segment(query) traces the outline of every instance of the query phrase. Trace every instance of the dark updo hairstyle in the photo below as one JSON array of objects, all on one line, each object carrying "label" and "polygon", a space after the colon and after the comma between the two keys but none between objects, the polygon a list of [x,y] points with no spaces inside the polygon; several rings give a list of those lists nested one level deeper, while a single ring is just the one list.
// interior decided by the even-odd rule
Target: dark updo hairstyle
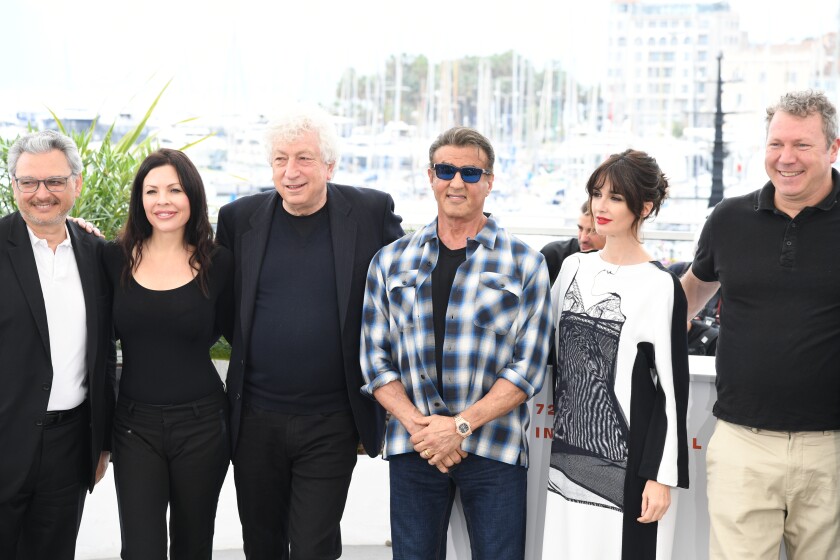
[{"label": "dark updo hairstyle", "polygon": [[173,166],[178,176],[180,184],[189,201],[190,207],[190,216],[185,226],[184,245],[196,247],[190,256],[189,263],[192,269],[196,271],[196,280],[201,291],[206,297],[209,293],[207,280],[211,263],[211,256],[214,246],[212,228],[209,221],[207,204],[204,186],[199,172],[187,156],[181,151],[162,148],[150,154],[140,165],[132,184],[127,221],[117,240],[122,249],[126,263],[122,276],[122,285],[127,286],[133,272],[142,260],[143,242],[152,236],[152,226],[147,217],[143,204],[143,190],[145,178],[151,170],[167,165]]},{"label": "dark updo hairstyle", "polygon": [[[621,153],[612,155],[594,171],[587,182],[586,189],[589,196],[589,208],[591,213],[591,202],[594,191],[600,191],[608,181],[613,192],[622,196],[628,207],[635,217],[632,227],[636,236],[642,221],[658,214],[662,203],[667,196],[668,181],[654,158],[641,151],[629,149]],[[643,215],[646,202],[652,202],[652,209],[647,215]]]}]

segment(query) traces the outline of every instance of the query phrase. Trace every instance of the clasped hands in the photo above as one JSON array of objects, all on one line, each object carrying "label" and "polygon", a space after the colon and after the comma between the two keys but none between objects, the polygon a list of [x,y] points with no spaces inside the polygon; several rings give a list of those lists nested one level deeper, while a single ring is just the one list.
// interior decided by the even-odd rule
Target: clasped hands
[{"label": "clasped hands", "polygon": [[423,416],[413,419],[413,426],[409,427],[409,431],[412,435],[410,440],[417,452],[431,465],[436,467],[441,473],[446,473],[469,454],[460,448],[463,438],[456,432],[454,418],[445,416],[433,415],[431,416]]}]

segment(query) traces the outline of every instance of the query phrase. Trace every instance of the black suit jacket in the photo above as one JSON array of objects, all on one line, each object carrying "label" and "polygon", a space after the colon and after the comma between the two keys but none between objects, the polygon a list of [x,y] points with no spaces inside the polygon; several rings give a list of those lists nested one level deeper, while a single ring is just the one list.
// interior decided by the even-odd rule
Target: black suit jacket
[{"label": "black suit jacket", "polygon": [[[337,295],[345,375],[349,398],[356,426],[365,449],[370,456],[376,456],[382,447],[384,428],[384,410],[375,402],[361,395],[360,388],[364,383],[360,368],[359,355],[362,309],[367,269],[372,258],[379,249],[402,236],[401,218],[393,213],[394,203],[390,195],[380,191],[327,183],[327,196],[335,267]],[[236,449],[241,413],[243,387],[258,281],[275,207],[281,197],[274,191],[239,199],[224,206],[218,215],[217,242],[233,251],[235,263],[235,296],[236,308],[231,360],[227,378],[227,393],[230,401],[232,450]]]},{"label": "black suit jacket", "polygon": [[550,282],[552,287],[559,273],[563,262],[569,255],[580,252],[579,241],[575,238],[571,238],[558,241],[550,242],[541,249],[541,252],[545,258],[550,277]]},{"label": "black suit jacket", "polygon": [[[0,219],[0,352],[0,448],[5,452],[0,464],[0,502],[6,501],[21,488],[32,464],[43,429],[42,424],[47,408],[53,377],[46,309],[31,243],[23,218],[17,212]],[[114,404],[113,378],[114,362],[110,315],[110,287],[101,270],[100,257],[104,242],[67,223],[81,280],[85,302],[87,334],[86,360],[88,397],[91,412],[90,433],[90,478],[89,489],[93,489],[95,472],[101,450],[110,448],[110,433]],[[88,441],[78,443],[88,447]]]}]

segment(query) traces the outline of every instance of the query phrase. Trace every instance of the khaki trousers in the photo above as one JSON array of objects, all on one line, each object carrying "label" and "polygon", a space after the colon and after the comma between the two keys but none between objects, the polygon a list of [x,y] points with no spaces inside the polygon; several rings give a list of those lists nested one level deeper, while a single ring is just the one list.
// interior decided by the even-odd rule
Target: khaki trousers
[{"label": "khaki trousers", "polygon": [[707,449],[707,489],[710,518],[710,558],[714,560],[778,560],[780,541],[784,539],[788,560],[840,560],[840,432],[781,432],[756,429],[733,424],[718,420]]}]

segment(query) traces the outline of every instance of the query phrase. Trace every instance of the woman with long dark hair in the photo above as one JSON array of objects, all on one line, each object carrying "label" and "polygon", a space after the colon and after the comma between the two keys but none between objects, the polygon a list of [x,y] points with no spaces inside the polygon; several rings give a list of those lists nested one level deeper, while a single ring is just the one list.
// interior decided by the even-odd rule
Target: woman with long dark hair
[{"label": "woman with long dark hair", "polygon": [[610,156],[591,176],[586,187],[596,232],[607,239],[603,249],[566,257],[552,292],[552,305],[557,323],[554,438],[552,447],[547,516],[560,522],[546,525],[545,558],[585,558],[602,560],[670,558],[675,516],[670,487],[688,487],[686,415],[689,382],[686,339],[686,300],[678,280],[650,256],[641,242],[639,233],[642,222],[658,213],[669,183],[654,159],[644,152],[630,150]]},{"label": "woman with long dark hair", "polygon": [[167,508],[169,512],[170,559],[211,559],[215,516],[219,493],[229,465],[227,402],[222,382],[209,357],[209,348],[221,332],[227,333],[232,322],[232,253],[214,244],[202,179],[192,162],[182,152],[163,148],[148,156],[140,166],[132,186],[127,222],[118,240],[106,247],[105,265],[114,289],[113,314],[116,337],[121,341],[123,364],[114,423],[112,452],[121,526],[123,559],[157,560],[167,558]]}]

